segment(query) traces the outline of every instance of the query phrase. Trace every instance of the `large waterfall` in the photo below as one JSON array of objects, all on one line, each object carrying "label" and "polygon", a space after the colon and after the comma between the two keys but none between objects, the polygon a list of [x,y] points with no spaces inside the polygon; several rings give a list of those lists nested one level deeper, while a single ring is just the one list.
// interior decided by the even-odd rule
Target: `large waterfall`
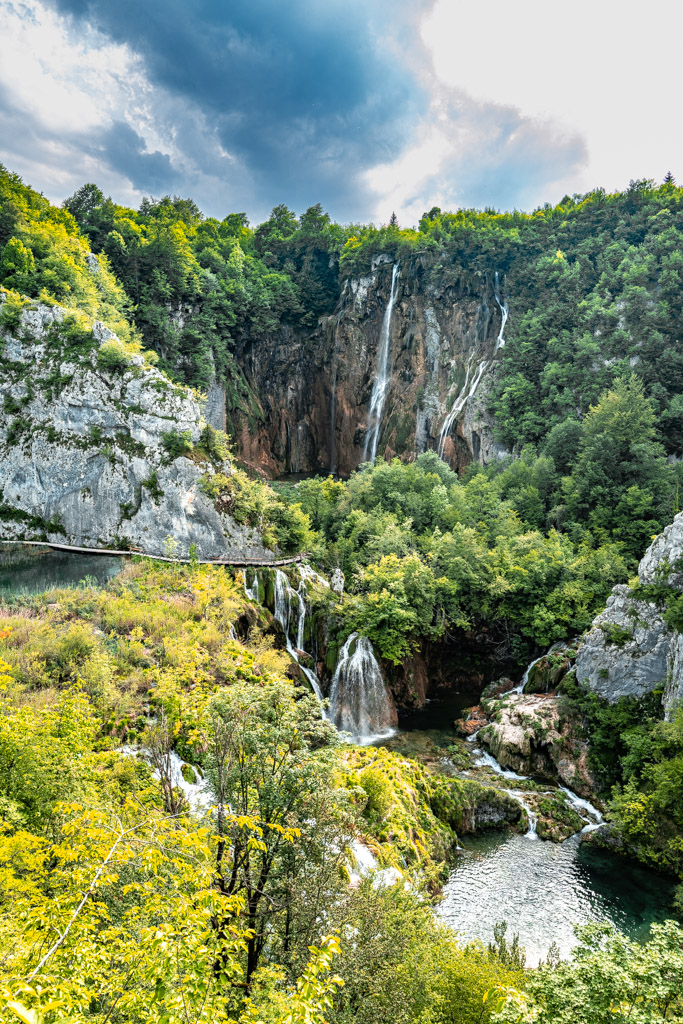
[{"label": "large waterfall", "polygon": [[367,431],[364,446],[363,461],[373,463],[376,457],[382,418],[383,409],[389,380],[389,355],[391,322],[397,291],[398,280],[400,272],[399,264],[395,263],[393,267],[390,296],[385,312],[381,329],[377,363],[371,397]]},{"label": "large waterfall", "polygon": [[[306,610],[306,580],[314,577],[321,581],[320,577],[309,567],[302,566],[300,585],[297,591],[292,589],[285,574],[280,569],[276,570],[274,602],[274,617],[280,624],[284,631],[287,651],[303,672],[308,680],[312,689],[321,705],[321,713],[323,718],[327,717],[322,706],[323,697],[318,678],[315,672],[300,663],[300,654],[303,650]],[[289,632],[292,615],[292,603],[295,599],[297,603],[297,649],[292,644]]]},{"label": "large waterfall", "polygon": [[395,711],[387,690],[370,641],[354,632],[347,639],[340,653],[330,690],[330,718],[341,732],[349,733],[357,742],[366,743],[392,735],[395,718]]},{"label": "large waterfall", "polygon": [[[485,359],[478,363],[473,373],[472,368],[474,351],[469,357],[466,369],[465,381],[457,396],[451,409],[446,416],[440,432],[437,450],[440,458],[444,456],[446,440],[454,424],[468,401],[474,397],[482,378],[492,359]],[[501,324],[493,352],[493,358],[498,351],[504,347],[505,341],[504,332],[508,317],[508,304],[501,301],[500,292],[499,275],[496,270],[494,277],[494,297],[501,313]]]}]

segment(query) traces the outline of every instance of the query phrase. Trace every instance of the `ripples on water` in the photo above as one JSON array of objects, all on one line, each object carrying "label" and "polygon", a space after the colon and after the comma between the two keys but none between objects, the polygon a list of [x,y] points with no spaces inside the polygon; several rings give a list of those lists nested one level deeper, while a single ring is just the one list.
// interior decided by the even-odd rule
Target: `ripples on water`
[{"label": "ripples on water", "polygon": [[615,855],[581,844],[577,835],[561,844],[543,841],[532,843],[524,836],[497,833],[471,840],[444,888],[444,897],[437,911],[442,920],[467,939],[492,940],[494,924],[502,920],[508,920],[508,938],[517,931],[527,952],[527,965],[534,966],[545,957],[553,940],[559,947],[561,956],[566,957],[576,943],[572,926],[593,920],[612,923],[634,939],[646,939],[650,923],[670,918],[673,885],[668,879]]}]

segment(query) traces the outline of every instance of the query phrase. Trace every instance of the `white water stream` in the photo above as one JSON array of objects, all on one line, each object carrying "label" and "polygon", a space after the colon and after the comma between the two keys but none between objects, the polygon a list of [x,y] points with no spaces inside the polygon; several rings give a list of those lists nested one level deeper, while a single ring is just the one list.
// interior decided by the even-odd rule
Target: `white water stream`
[{"label": "white water stream", "polygon": [[[305,653],[303,649],[306,611],[305,587],[307,578],[302,571],[300,584],[297,591],[292,589],[286,576],[281,570],[277,568],[275,578],[274,617],[282,626],[285,636],[286,649],[295,662],[300,666],[321,706],[321,717],[328,718],[322,705],[323,697],[318,678],[315,671],[300,663],[300,654]],[[292,644],[289,631],[292,613],[292,602],[295,598],[297,605],[297,649]],[[308,578],[318,577],[311,568]]]},{"label": "white water stream", "polygon": [[465,381],[444,421],[440,432],[437,449],[440,459],[444,455],[446,440],[454,424],[470,399],[474,398],[484,374],[498,351],[504,347],[505,341],[504,333],[509,314],[507,303],[501,303],[498,271],[494,276],[494,297],[501,313],[501,326],[496,341],[492,358],[480,361],[472,373],[473,351],[470,355],[466,367]]},{"label": "white water stream", "polygon": [[391,320],[397,292],[398,279],[400,274],[399,264],[395,263],[393,267],[390,296],[385,312],[381,328],[377,362],[371,397],[367,430],[364,444],[363,461],[373,464],[376,457],[386,393],[390,378],[389,371],[389,357]]},{"label": "white water stream", "polygon": [[341,732],[348,733],[357,743],[370,744],[393,735],[394,710],[370,641],[354,632],[347,639],[340,652],[330,691],[330,718]]}]

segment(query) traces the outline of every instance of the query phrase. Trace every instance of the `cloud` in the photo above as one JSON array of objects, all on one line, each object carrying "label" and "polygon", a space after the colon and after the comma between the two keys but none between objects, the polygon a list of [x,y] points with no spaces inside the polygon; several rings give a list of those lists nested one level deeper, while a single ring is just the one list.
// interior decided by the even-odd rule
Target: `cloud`
[{"label": "cloud", "polygon": [[[562,90],[577,89],[576,76],[557,74],[551,88],[543,84],[556,58],[546,45],[523,46],[530,25],[524,11],[541,0],[521,0],[519,19],[498,0],[492,0],[495,17],[450,0],[255,0],[240,4],[223,0],[144,0],[4,0],[0,0],[0,158],[58,201],[89,179],[121,201],[137,204],[143,194],[190,194],[206,213],[221,217],[230,211],[245,210],[254,222],[265,218],[273,205],[282,201],[299,212],[319,200],[336,219],[386,222],[394,209],[402,223],[411,224],[429,207],[484,206],[529,208],[583,187],[591,157],[580,117],[571,117],[561,103]],[[529,105],[538,92],[553,101]]]}]

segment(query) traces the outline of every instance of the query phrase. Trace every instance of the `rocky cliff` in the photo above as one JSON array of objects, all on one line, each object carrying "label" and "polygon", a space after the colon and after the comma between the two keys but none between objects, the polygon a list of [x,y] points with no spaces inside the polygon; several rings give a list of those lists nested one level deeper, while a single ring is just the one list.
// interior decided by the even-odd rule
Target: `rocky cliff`
[{"label": "rocky cliff", "polygon": [[[90,327],[77,324],[59,306],[25,305],[18,319],[0,335],[2,418],[0,422],[0,539],[40,539],[91,547],[131,546],[158,555],[172,548],[185,557],[194,543],[199,557],[272,557],[255,529],[238,525],[230,516],[218,510],[202,488],[203,479],[215,473],[215,467],[194,448],[204,424],[198,401],[189,389],[175,386],[137,354],[129,354],[108,328],[97,322]],[[182,437],[187,454],[176,458],[168,442],[169,432]],[[106,345],[116,358],[108,363],[99,356]],[[219,471],[230,475],[230,465],[224,462]]]},{"label": "rocky cliff", "polygon": [[[669,628],[663,618],[661,609],[625,585],[615,587],[603,612],[595,618],[591,629],[584,638],[577,655],[576,674],[578,681],[609,701],[615,701],[622,697],[639,697],[657,690],[662,690],[665,712],[669,717],[675,704],[683,698],[683,635]],[[638,573],[640,584],[654,584],[663,570],[668,585],[675,590],[683,590],[683,578],[675,565],[683,554],[683,513],[679,513],[674,520],[651,544],[640,563]]]},{"label": "rocky cliff", "polygon": [[[272,337],[243,340],[235,355],[254,400],[248,413],[235,405],[228,410],[229,428],[236,438],[240,457],[252,468],[273,477],[284,473],[331,472],[347,475],[363,461],[382,331],[392,286],[393,259],[386,255],[376,256],[371,274],[344,281],[336,314],[321,321],[316,329],[307,333],[284,328]],[[388,380],[382,408],[377,454],[389,458],[395,455],[409,457],[430,448],[439,449],[455,469],[474,460],[489,461],[499,453],[485,406],[496,352],[503,342],[503,305],[494,281],[441,283],[419,255],[399,270],[389,331]],[[448,432],[440,433],[457,402],[459,407]]]}]

